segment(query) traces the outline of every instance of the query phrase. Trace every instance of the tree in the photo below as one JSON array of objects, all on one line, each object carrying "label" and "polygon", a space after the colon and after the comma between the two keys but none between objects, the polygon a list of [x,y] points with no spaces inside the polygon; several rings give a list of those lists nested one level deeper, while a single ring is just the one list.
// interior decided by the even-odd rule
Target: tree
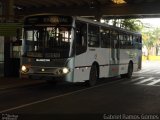
[{"label": "tree", "polygon": [[110,20],[106,19],[104,20],[105,22],[104,23],[112,25],[118,27],[130,30],[131,31],[140,32],[142,30],[143,26],[143,24],[140,20],[136,19],[112,19]]},{"label": "tree", "polygon": [[131,31],[140,32],[143,28],[143,24],[140,20],[136,19],[123,19],[121,22],[121,28],[129,29]]},{"label": "tree", "polygon": [[150,50],[154,45],[155,44],[155,40],[153,35],[152,32],[147,32],[142,34],[143,44],[143,48],[145,46],[147,49],[147,60],[149,60]]},{"label": "tree", "polygon": [[144,46],[147,48],[147,53],[148,51],[147,57],[147,61],[149,59],[150,51],[152,47],[157,47],[160,43],[159,39],[160,41],[159,36],[160,38],[160,28],[156,28],[152,30],[151,29],[148,31],[142,33],[143,45]]}]

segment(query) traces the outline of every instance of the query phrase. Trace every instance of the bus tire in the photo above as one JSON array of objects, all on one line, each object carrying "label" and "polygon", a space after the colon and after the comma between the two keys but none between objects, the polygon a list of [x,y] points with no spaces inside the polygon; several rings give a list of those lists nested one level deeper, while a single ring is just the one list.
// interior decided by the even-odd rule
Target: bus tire
[{"label": "bus tire", "polygon": [[134,63],[130,62],[128,68],[128,73],[126,74],[126,78],[130,78],[129,79],[132,77],[133,71],[133,64]]},{"label": "bus tire", "polygon": [[96,64],[93,64],[91,68],[90,73],[88,84],[90,87],[94,86],[96,83],[99,75],[98,74],[98,69],[96,68],[98,68]]},{"label": "bus tire", "polygon": [[133,70],[133,63],[131,61],[128,66],[128,72],[125,74],[121,74],[121,78],[129,78],[129,80],[132,76]]}]

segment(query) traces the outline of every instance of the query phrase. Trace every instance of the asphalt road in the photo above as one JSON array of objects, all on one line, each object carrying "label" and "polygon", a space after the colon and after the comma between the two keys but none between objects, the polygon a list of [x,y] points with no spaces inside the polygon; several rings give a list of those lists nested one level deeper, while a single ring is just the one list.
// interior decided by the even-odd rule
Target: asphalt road
[{"label": "asphalt road", "polygon": [[101,79],[99,83],[94,87],[87,88],[84,84],[78,83],[77,84],[61,83],[56,86],[45,84],[40,84],[18,88],[2,90],[0,92],[0,111],[2,119],[9,117],[18,120],[28,120],[32,119],[36,120],[43,119],[47,120],[49,119],[53,120],[60,119],[65,119],[69,120],[71,119],[75,120],[80,119],[124,119],[128,120],[132,118],[136,120],[139,119],[160,119],[160,74],[159,76],[160,68],[157,67],[160,66],[160,62],[147,62],[143,64],[142,70],[134,74],[131,80],[117,78]]}]

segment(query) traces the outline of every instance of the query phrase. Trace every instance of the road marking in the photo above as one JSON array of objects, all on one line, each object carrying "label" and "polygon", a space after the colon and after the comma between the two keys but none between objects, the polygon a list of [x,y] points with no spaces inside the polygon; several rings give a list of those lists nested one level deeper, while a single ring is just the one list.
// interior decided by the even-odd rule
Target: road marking
[{"label": "road marking", "polygon": [[151,73],[156,74],[158,72],[160,71],[158,70],[152,69],[154,70],[150,69],[151,70],[147,73]]},{"label": "road marking", "polygon": [[156,74],[160,74],[160,72],[156,72]]},{"label": "road marking", "polygon": [[121,80],[117,80],[112,82],[99,85],[96,86],[83,89],[72,92],[66,93],[61,95],[50,97],[46,99],[41,100],[29,103],[15,107],[14,107],[0,111],[0,113],[3,113],[18,109],[33,105],[44,102],[58,98],[71,95],[81,92],[95,88],[102,87],[103,86],[112,84],[123,81],[125,79],[119,79]]},{"label": "road marking", "polygon": [[128,81],[124,81],[123,84],[127,84],[131,82],[137,81],[145,78],[146,77],[137,77],[139,78],[135,78],[133,79]]},{"label": "road marking", "polygon": [[154,79],[152,76],[151,78],[145,79],[139,82],[135,83],[136,84],[141,84]]},{"label": "road marking", "polygon": [[138,78],[132,79],[131,82],[137,81],[143,79],[144,79],[144,77],[140,77]]},{"label": "road marking", "polygon": [[146,84],[149,85],[154,85],[158,83],[159,81],[160,83],[160,79],[156,80],[153,81],[153,82]]},{"label": "road marking", "polygon": [[146,69],[148,70],[145,69],[137,72],[134,73],[141,73],[150,72],[150,70]]}]

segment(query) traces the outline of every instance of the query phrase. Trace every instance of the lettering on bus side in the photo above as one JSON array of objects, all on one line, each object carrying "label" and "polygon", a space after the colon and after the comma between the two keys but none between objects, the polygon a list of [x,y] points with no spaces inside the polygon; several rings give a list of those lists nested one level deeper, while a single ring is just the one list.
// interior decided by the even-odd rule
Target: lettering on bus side
[{"label": "lettering on bus side", "polygon": [[36,59],[37,62],[50,62],[52,60],[48,59]]}]

